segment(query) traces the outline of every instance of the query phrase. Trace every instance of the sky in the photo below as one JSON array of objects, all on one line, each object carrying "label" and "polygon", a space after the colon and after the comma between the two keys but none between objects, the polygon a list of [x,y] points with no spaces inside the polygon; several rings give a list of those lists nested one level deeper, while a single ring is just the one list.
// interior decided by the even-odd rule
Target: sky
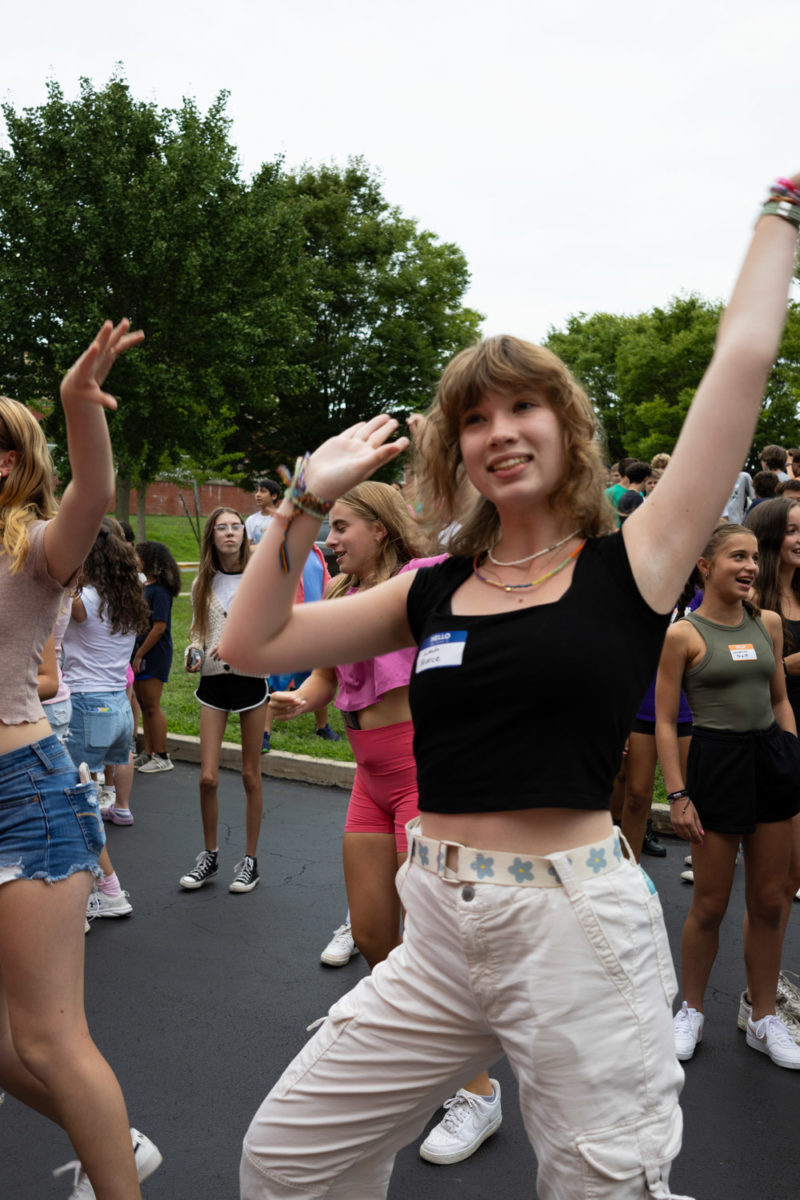
[{"label": "sky", "polygon": [[[79,0],[39,0],[4,12],[0,100],[17,109],[44,103],[46,80],[57,80],[68,99],[76,96],[81,75],[100,89],[120,62],[135,97],[170,107],[191,96],[204,111],[224,88],[245,178],[280,154],[288,168],[363,157],[382,175],[385,198],[442,240],[456,242],[465,253],[473,277],[465,302],[485,315],[484,333],[509,332],[537,342],[578,312],[640,313],[692,291],[714,301],[729,293],[767,183],[800,167],[796,81],[800,7],[796,0],[677,0],[654,6],[635,0],[559,0],[558,4],[516,0],[236,0],[140,0],[128,9]],[[0,146],[9,147],[0,125]]]}]

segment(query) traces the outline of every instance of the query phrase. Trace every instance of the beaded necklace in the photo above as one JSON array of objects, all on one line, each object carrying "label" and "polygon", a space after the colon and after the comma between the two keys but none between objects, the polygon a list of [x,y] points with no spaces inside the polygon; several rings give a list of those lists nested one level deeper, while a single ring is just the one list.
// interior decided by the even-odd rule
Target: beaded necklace
[{"label": "beaded necklace", "polygon": [[580,530],[577,529],[559,541],[519,560],[508,561],[508,562],[497,560],[494,556],[491,548],[486,552],[489,559],[494,565],[502,567],[509,567],[518,566],[534,560],[561,546],[579,534]]},{"label": "beaded necklace", "polygon": [[569,556],[553,569],[537,579],[531,582],[516,584],[507,584],[490,579],[479,571],[477,564],[482,555],[477,555],[473,562],[473,572],[480,581],[503,590],[508,593],[515,591],[533,589],[564,569],[568,564],[578,556],[585,544],[585,539]]}]

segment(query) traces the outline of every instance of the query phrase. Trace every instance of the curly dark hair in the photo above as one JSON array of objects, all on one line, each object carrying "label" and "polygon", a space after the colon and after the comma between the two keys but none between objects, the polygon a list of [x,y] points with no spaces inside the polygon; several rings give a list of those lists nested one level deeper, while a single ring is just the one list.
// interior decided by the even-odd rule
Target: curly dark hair
[{"label": "curly dark hair", "polygon": [[141,569],[148,579],[166,589],[174,599],[179,595],[181,588],[181,575],[179,566],[174,557],[166,545],[156,541],[147,541],[136,544],[136,551],[141,565]]},{"label": "curly dark hair", "polygon": [[106,516],[102,522],[96,539],[83,564],[78,581],[78,589],[88,585],[95,587],[100,597],[99,617],[103,618],[105,613],[112,633],[145,633],[149,630],[151,617],[140,579],[133,546],[126,542],[118,522]]}]

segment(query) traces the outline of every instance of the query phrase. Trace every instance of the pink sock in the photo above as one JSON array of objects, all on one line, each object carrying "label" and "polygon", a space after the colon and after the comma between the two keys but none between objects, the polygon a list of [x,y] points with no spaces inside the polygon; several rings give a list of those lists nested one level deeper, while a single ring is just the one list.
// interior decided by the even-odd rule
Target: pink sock
[{"label": "pink sock", "polygon": [[98,884],[98,890],[109,896],[115,896],[121,893],[121,886],[116,873],[112,871],[110,875],[104,877]]}]

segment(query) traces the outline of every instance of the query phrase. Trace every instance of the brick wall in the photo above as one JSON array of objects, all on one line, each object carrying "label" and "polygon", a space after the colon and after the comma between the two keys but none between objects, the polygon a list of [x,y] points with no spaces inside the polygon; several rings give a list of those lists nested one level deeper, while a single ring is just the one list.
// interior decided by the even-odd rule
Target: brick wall
[{"label": "brick wall", "polygon": [[[207,516],[218,506],[229,506],[246,517],[257,509],[253,493],[245,491],[232,484],[220,482],[198,485],[201,517]],[[182,487],[166,481],[157,481],[147,486],[146,515],[160,515],[185,516],[185,511],[180,499],[181,491],[190,514],[195,515],[193,488],[189,486]],[[136,488],[131,490],[130,510],[133,517],[136,513],[137,497]]]}]

